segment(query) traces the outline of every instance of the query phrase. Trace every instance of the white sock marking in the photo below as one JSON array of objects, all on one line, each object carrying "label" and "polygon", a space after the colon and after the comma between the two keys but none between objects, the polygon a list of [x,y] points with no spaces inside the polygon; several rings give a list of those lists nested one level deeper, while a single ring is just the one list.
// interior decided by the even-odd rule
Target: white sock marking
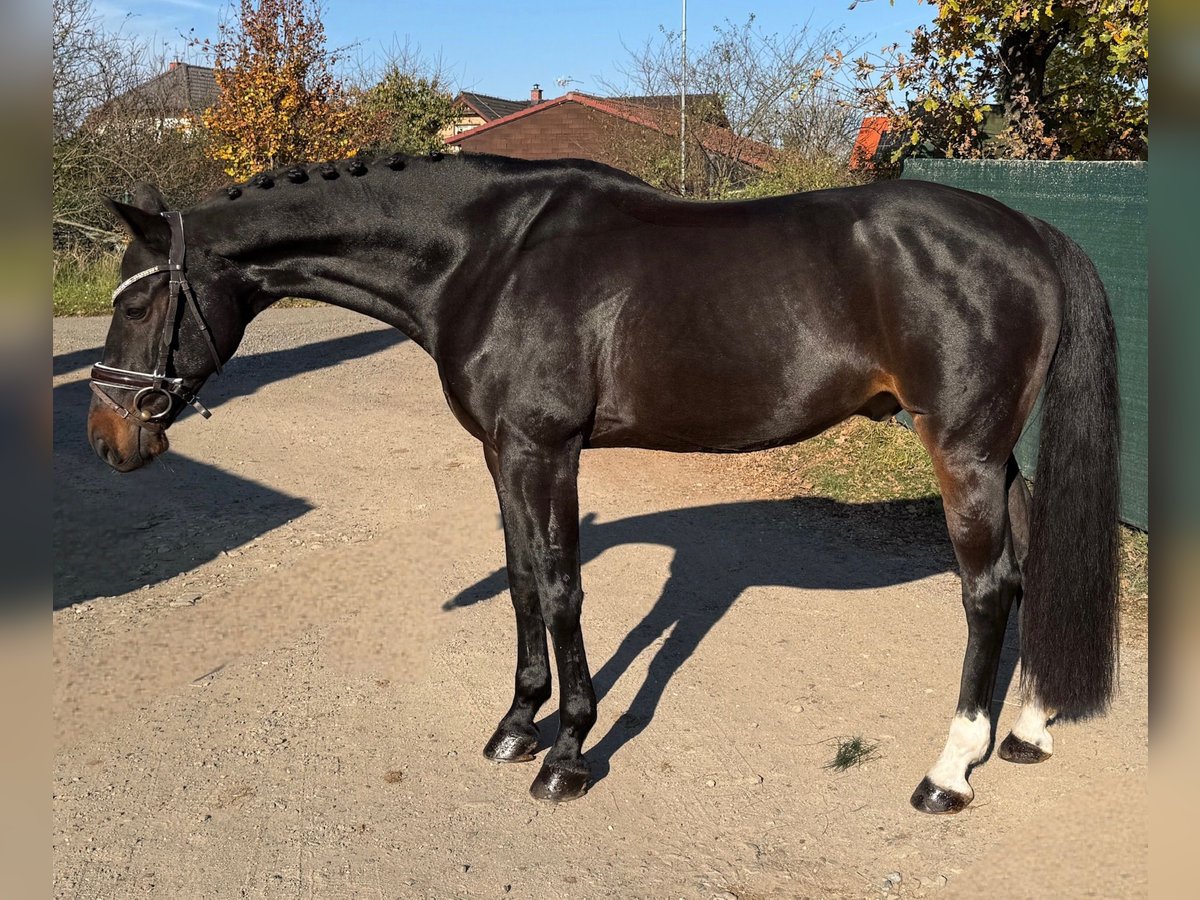
[{"label": "white sock marking", "polygon": [[1017,720],[1012,729],[1013,735],[1019,739],[1037,747],[1047,754],[1053,754],[1053,743],[1051,735],[1047,727],[1047,722],[1052,715],[1052,711],[1046,710],[1036,698],[1029,697],[1025,699]]},{"label": "white sock marking", "polygon": [[973,721],[962,715],[955,716],[950,727],[948,739],[942,754],[928,773],[929,778],[936,786],[973,798],[973,791],[966,778],[967,768],[982,759],[987,750],[990,737],[990,722],[988,716],[979,711]]}]

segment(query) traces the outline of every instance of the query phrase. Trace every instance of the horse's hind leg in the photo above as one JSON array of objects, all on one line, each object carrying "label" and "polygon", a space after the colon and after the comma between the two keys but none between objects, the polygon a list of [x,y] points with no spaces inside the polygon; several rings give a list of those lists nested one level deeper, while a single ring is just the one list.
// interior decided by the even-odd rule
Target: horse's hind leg
[{"label": "horse's hind leg", "polygon": [[507,520],[516,513],[505,513],[505,492],[502,486],[498,455],[494,449],[485,446],[485,457],[500,499],[502,518],[505,522],[506,559],[510,593],[516,617],[517,643],[517,661],[513,703],[484,749],[484,755],[498,762],[521,762],[533,759],[539,743],[539,735],[534,720],[539,709],[551,695],[552,688],[545,629],[535,580],[528,556],[513,544]]},{"label": "horse's hind leg", "polygon": [[1020,572],[1008,515],[1008,485],[1005,461],[987,461],[987,454],[939,431],[928,419],[917,419],[917,429],[934,460],[942,491],[948,528],[962,574],[963,600],[968,626],[968,637],[957,708],[944,750],[911,797],[913,807],[928,813],[958,813],[975,795],[967,780],[968,769],[986,755],[991,735],[989,712],[1009,611],[1020,588]]},{"label": "horse's hind leg", "polygon": [[[1010,762],[1027,764],[1041,762],[1049,758],[1053,751],[1053,743],[1047,724],[1054,712],[1044,708],[1037,698],[1026,691],[1022,697],[1022,707],[1016,723],[996,752],[1001,758]],[[1009,513],[1018,560],[1023,570],[1029,542],[1031,500],[1027,486],[1017,467],[1015,459],[1009,459]]]},{"label": "horse's hind leg", "polygon": [[[534,636],[535,619],[527,599],[535,595],[539,613],[535,628],[548,629],[554,647],[560,694],[560,730],[530,791],[538,799],[560,801],[573,799],[585,793],[590,775],[581,747],[596,719],[596,701],[586,657],[580,622],[583,594],[581,589],[577,479],[581,441],[577,438],[564,447],[549,449],[513,436],[497,449],[496,480],[503,516],[510,573],[517,572],[513,596],[521,618],[520,602],[525,601],[526,625],[532,630],[524,638],[527,653],[541,660],[546,655],[544,630]],[[519,659],[517,679],[517,702],[497,734],[522,734],[526,722],[532,729],[532,712],[549,691],[549,676],[533,665],[523,670]],[[529,702],[521,704],[522,691],[528,691]],[[527,685],[522,683],[522,671],[530,676]]]},{"label": "horse's hind leg", "polygon": [[1049,758],[1053,752],[1053,740],[1047,725],[1054,712],[1045,708],[1035,696],[1027,694],[1023,696],[1021,711],[1011,731],[1001,744],[997,752],[1002,759],[1015,763],[1028,764],[1041,762]]}]

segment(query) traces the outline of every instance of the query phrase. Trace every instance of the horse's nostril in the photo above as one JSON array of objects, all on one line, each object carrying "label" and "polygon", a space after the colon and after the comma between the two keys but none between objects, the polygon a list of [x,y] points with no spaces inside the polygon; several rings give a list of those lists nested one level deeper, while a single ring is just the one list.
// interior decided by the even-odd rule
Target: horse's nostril
[{"label": "horse's nostril", "polygon": [[94,449],[101,459],[114,466],[120,464],[121,460],[114,450],[107,445],[103,438],[96,437],[93,442]]}]

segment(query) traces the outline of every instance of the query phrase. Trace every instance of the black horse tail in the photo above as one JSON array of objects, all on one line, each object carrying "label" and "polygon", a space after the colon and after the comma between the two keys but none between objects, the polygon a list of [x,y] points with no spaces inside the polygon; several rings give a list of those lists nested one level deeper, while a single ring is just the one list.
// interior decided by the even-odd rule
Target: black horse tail
[{"label": "black horse tail", "polygon": [[1032,518],[1021,609],[1022,681],[1043,706],[1066,718],[1079,718],[1105,711],[1113,693],[1118,645],[1119,483],[1118,474],[1119,428],[1116,336],[1106,292],[1092,261],[1072,239],[1043,223],[1036,223],[1053,252],[1066,293],[1065,315],[1043,398],[1040,444],[1032,495]]}]

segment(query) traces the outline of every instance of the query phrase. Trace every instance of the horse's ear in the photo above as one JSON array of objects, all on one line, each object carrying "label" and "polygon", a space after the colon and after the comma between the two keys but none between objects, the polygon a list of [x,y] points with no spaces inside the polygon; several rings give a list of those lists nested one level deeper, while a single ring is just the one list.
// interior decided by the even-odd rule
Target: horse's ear
[{"label": "horse's ear", "polygon": [[170,229],[165,219],[161,216],[159,211],[148,211],[138,206],[134,206],[106,198],[106,204],[114,214],[121,225],[135,240],[139,240],[153,248],[167,250],[170,245]]},{"label": "horse's ear", "polygon": [[152,184],[145,182],[137,182],[131,192],[131,200],[133,205],[147,212],[160,213],[167,210],[168,206],[164,197],[160,190]]}]

